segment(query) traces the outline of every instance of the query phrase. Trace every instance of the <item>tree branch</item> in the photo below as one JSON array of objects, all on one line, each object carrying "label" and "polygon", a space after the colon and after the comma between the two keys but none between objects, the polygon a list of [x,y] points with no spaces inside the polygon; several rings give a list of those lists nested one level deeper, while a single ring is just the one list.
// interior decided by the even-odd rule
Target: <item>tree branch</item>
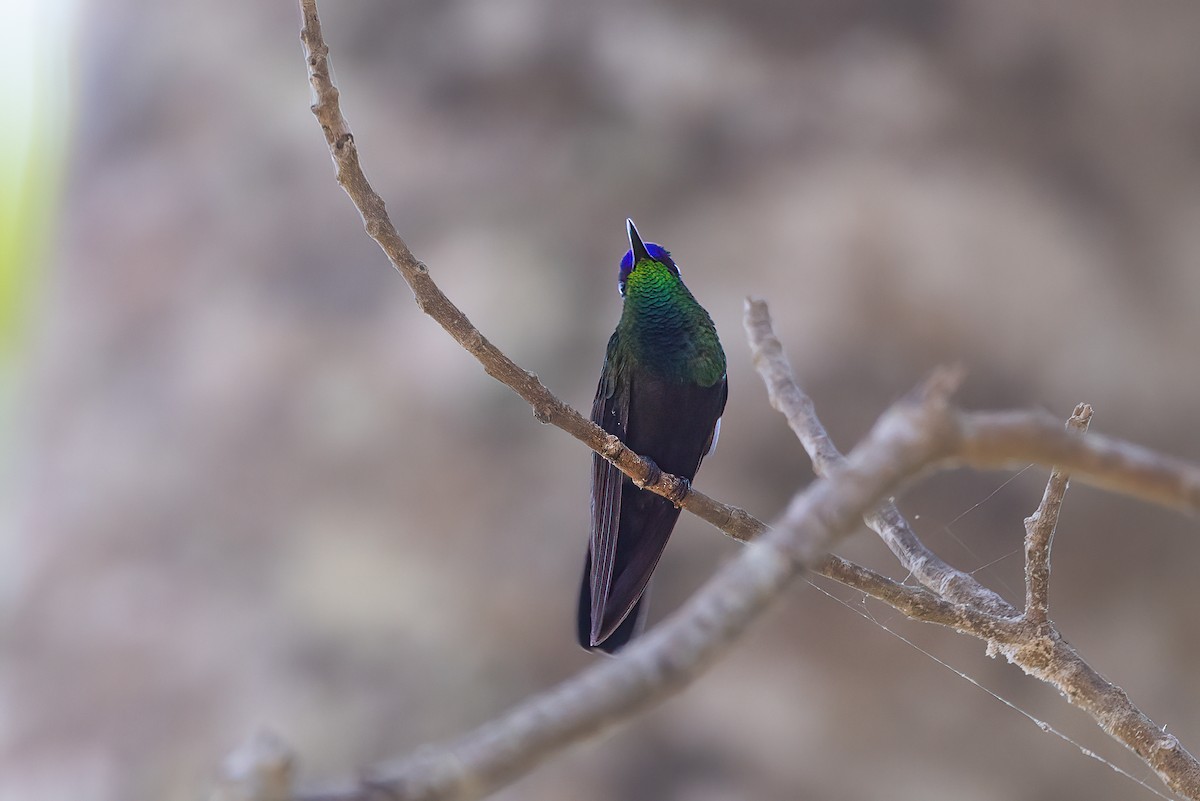
[{"label": "tree branch", "polygon": [[978,469],[1017,469],[1032,461],[1046,466],[1057,465],[1071,473],[1073,477],[1097,487],[1195,515],[1200,513],[1200,467],[1131,443],[1097,434],[1084,435],[1063,428],[1048,412],[1000,411],[996,412],[959,412],[956,425],[960,442],[941,466],[966,466]]},{"label": "tree branch", "polygon": [[[773,328],[767,304],[762,299],[746,298],[743,322],[751,346],[753,363],[766,385],[771,405],[783,414],[812,460],[815,474],[822,476],[843,466],[846,459],[833,443],[816,415],[813,402],[796,381],[792,367]],[[943,597],[960,604],[969,604],[997,617],[1017,617],[1018,611],[1000,596],[977,582],[971,575],[951,567],[922,543],[893,502],[889,501],[865,515],[865,523],[881,537],[906,570],[923,585]]]},{"label": "tree branch", "polygon": [[1025,630],[1020,624],[1020,619],[997,616],[972,605],[953,602],[926,588],[909,586],[895,581],[835,555],[830,554],[814,571],[883,602],[913,620],[945,626],[962,633],[970,634],[991,643],[1016,644],[1027,640]]},{"label": "tree branch", "polygon": [[[1027,522],[1027,598],[1025,615],[1015,618],[1006,602],[997,614],[996,595],[969,578],[957,583],[958,592],[967,591],[962,605],[950,604],[935,592],[928,597],[886,593],[891,588],[874,586],[868,592],[914,619],[944,625],[985,639],[990,653],[1001,653],[1026,672],[1058,688],[1071,703],[1089,713],[1108,734],[1138,754],[1172,790],[1189,798],[1200,798],[1200,764],[1181,744],[1137,708],[1122,689],[1105,679],[1066,643],[1047,618],[1050,545],[1069,478],[1067,469],[1054,467],[1038,511]],[[1097,447],[1079,447],[1092,415],[1091,406],[1079,404],[1064,429],[1055,426],[1053,441],[1038,446],[1058,453],[1073,464],[1087,465],[1092,482],[1196,512],[1197,468],[1119,441],[1105,441]],[[744,322],[757,365],[774,407],[784,413],[821,475],[837,471],[843,460],[816,417],[814,405],[800,388],[773,328],[765,301],[747,300]],[[1039,429],[1038,439],[1047,435],[1040,415],[1024,413],[958,413],[956,421],[956,456],[948,456],[943,463],[962,460],[980,467],[1006,463],[1013,441],[1033,442],[1032,428]],[[892,503],[882,506],[892,525],[903,530],[894,536],[909,542],[908,553],[924,547]],[[834,564],[837,579],[849,585],[857,578],[855,564]],[[947,576],[965,575],[938,560],[936,570]],[[1014,461],[1021,465],[1033,446]]]},{"label": "tree branch", "polygon": [[[1069,474],[1055,466],[1052,471],[1043,496],[1038,508],[1033,515],[1025,519],[1026,588],[1025,619],[1036,625],[1042,625],[1048,621],[1048,597],[1050,573],[1050,550],[1062,503],[1069,484]],[[1067,428],[1082,433],[1087,431],[1093,412],[1089,404],[1078,404],[1067,422]]]},{"label": "tree branch", "polygon": [[545,757],[618,722],[684,688],[718,657],[774,597],[811,562],[821,558],[831,543],[851,530],[866,507],[894,488],[915,467],[929,462],[939,449],[937,422],[947,416],[947,392],[954,386],[939,374],[918,393],[895,406],[852,456],[857,466],[815,483],[797,495],[778,524],[715,574],[680,610],[622,651],[619,659],[602,661],[545,693],[533,697],[453,743],[424,749],[408,758],[376,771],[369,780],[294,796],[305,801],[367,801],[377,794],[393,799],[476,799],[519,776]]},{"label": "tree branch", "polygon": [[488,340],[434,282],[426,266],[413,255],[396,230],[387,213],[384,201],[373,189],[362,170],[354,137],[340,109],[339,92],[330,77],[328,47],[323,38],[315,0],[300,0],[303,22],[301,40],[305,47],[309,78],[316,100],[311,109],[320,124],[335,164],[337,181],[358,210],[368,235],[375,241],[412,290],[416,304],[482,365],[485,372],[517,393],[531,406],[538,421],[557,426],[613,463],[639,486],[669,499],[685,496],[679,505],[743,542],[761,534],[762,524],[740,509],[716,501],[695,490],[685,490],[689,485],[673,474],[655,472],[649,463],[624,446],[622,442],[555,397],[533,373],[524,370]]},{"label": "tree branch", "polygon": [[[1027,670],[1042,658],[1046,675],[1055,675],[1074,703],[1095,710],[1178,791],[1200,799],[1200,771],[1192,757],[1128,704],[1119,704],[1122,694],[1081,663],[1073,667],[1061,641],[1044,638],[1041,650],[1013,637],[1023,624],[938,595],[966,586],[949,566],[936,590],[905,587],[825,553],[869,509],[927,469],[956,464],[993,468],[1015,461],[1057,463],[1104,487],[1193,511],[1200,509],[1200,469],[1112,439],[1071,437],[1042,415],[1015,413],[965,414],[947,404],[958,378],[942,371],[882,416],[867,438],[825,476],[797,494],[771,531],[745,512],[690,490],[680,505],[738,539],[758,539],[724,567],[675,614],[623,651],[620,659],[604,661],[445,746],[430,747],[373,773],[370,778],[321,791],[296,794],[291,787],[291,758],[276,762],[265,773],[253,760],[240,766],[241,776],[270,777],[256,786],[230,773],[221,798],[365,801],[372,799],[475,799],[520,775],[548,755],[635,714],[687,685],[729,646],[762,609],[803,569],[814,566],[914,614],[980,636]],[[529,402],[537,419],[558,426],[618,466],[639,485],[666,497],[679,493],[680,479],[666,474],[653,483],[649,464],[561,401],[487,340],[437,287],[425,266],[412,255],[388,218],[384,204],[363,176],[354,139],[340,110],[314,0],[301,0],[304,41],[318,118],[335,162],[338,181],[358,209],[365,227],[412,289],[416,302],[496,378]],[[920,564],[924,554],[900,549],[918,569],[938,571]],[[881,518],[885,529],[896,524]]]}]

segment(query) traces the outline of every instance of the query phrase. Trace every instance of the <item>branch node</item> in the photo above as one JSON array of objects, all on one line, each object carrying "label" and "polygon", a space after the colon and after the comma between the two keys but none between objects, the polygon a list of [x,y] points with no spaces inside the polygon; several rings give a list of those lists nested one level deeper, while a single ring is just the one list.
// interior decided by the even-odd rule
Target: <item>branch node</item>
[{"label": "branch node", "polygon": [[1175,735],[1164,734],[1164,736],[1153,743],[1151,747],[1152,751],[1172,751],[1178,748],[1180,744]]},{"label": "branch node", "polygon": [[950,397],[956,393],[965,378],[966,370],[962,365],[943,365],[934,369],[927,379],[916,387],[910,394],[910,400],[916,407],[929,407],[935,409],[944,409],[948,407]]},{"label": "branch node", "polygon": [[463,345],[472,355],[478,357],[485,352],[487,345],[487,341],[483,334],[477,329],[473,328]]},{"label": "branch node", "polygon": [[[373,217],[366,217],[364,223],[364,229],[371,238],[377,240],[387,232],[388,223],[384,220]],[[382,201],[380,202],[382,208]]]},{"label": "branch node", "polygon": [[552,422],[555,410],[551,404],[539,404],[533,405],[533,413],[535,418],[542,424],[548,424]]},{"label": "branch node", "polygon": [[601,448],[601,454],[607,459],[615,463],[625,449],[624,444],[616,435],[608,434],[603,441]]},{"label": "branch node", "polygon": [[1076,405],[1068,425],[1077,430],[1086,430],[1089,424],[1094,411],[1092,405],[1085,403],[1080,403]]},{"label": "branch node", "polygon": [[640,489],[645,489],[656,485],[663,479],[663,474],[661,470],[651,458],[643,456],[640,458],[644,471],[644,477],[640,479],[634,479],[635,485]]},{"label": "branch node", "polygon": [[691,483],[687,478],[680,476],[674,476],[671,482],[665,497],[673,503],[676,508],[681,508],[691,491]]}]

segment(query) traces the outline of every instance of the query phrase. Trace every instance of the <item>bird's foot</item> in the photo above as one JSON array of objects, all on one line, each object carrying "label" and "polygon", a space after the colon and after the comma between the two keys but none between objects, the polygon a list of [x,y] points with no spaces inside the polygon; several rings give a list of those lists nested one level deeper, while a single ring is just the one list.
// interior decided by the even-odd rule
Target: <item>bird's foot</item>
[{"label": "bird's foot", "polygon": [[[683,501],[690,491],[690,481],[683,477],[673,476],[673,481],[665,488],[667,492],[664,496],[677,507],[681,507]],[[647,468],[647,475],[645,480],[638,485],[643,489],[659,484],[663,480],[664,473],[651,458],[642,456],[642,459]]]},{"label": "bird's foot", "polygon": [[646,478],[640,482],[635,482],[639,488],[644,489],[648,487],[656,485],[661,480],[663,473],[651,457],[642,456],[641,459],[646,469]]},{"label": "bird's foot", "polygon": [[690,492],[690,482],[686,477],[676,476],[676,480],[670,489],[670,491],[666,497],[678,508],[682,508],[682,504]]}]

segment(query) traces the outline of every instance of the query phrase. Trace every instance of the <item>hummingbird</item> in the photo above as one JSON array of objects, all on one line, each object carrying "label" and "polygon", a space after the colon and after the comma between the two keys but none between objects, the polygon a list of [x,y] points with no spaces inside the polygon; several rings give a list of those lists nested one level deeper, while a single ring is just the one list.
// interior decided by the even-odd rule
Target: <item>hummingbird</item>
[{"label": "hummingbird", "polygon": [[[703,458],[715,448],[727,395],[726,359],[711,317],[684,285],[677,264],[665,247],[643,242],[631,218],[626,221],[629,248],[619,266],[618,289],[624,303],[621,318],[609,341],[590,419],[661,470],[691,482]],[[647,586],[681,511],[671,500],[641,489],[598,453],[592,457],[590,540],[582,578],[576,629],[581,646],[613,654],[640,632],[644,624]]]}]

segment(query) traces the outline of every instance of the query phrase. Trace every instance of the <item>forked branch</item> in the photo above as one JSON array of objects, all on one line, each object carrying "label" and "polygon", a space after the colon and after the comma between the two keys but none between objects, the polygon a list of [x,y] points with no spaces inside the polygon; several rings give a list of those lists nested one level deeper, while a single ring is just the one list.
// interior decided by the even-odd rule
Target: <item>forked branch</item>
[{"label": "forked branch", "polygon": [[[1047,416],[1027,413],[963,414],[948,404],[958,377],[943,370],[883,415],[864,441],[843,459],[827,452],[818,471],[824,475],[793,498],[785,513],[769,528],[746,512],[690,490],[680,505],[733,537],[753,541],[679,610],[615,659],[601,662],[448,744],[427,747],[361,778],[321,790],[297,791],[291,784],[293,760],[289,754],[255,741],[232,762],[215,797],[227,801],[368,801],[372,799],[469,799],[488,794],[563,748],[646,709],[692,682],[799,573],[812,568],[876,596],[908,614],[982,637],[1027,670],[1053,682],[1152,765],[1168,785],[1187,797],[1200,798],[1200,766],[1183,748],[1137,712],[1120,691],[1085,665],[1057,636],[1026,637],[1030,625],[1003,600],[927,552],[894,508],[880,507],[881,501],[929,469],[962,464],[988,468],[1032,461],[1061,465],[1081,480],[1193,512],[1200,511],[1200,469],[1123,442],[1068,432]],[[530,403],[537,418],[565,430],[651,491],[667,496],[679,492],[679,478],[665,474],[651,485],[649,464],[555,397],[532,373],[526,372],[490,342],[444,294],[401,239],[361,169],[356,143],[340,110],[314,0],[301,0],[304,41],[317,116],[335,163],[338,181],[359,211],[367,231],[411,287],[418,306],[479,360],[485,371]],[[865,513],[877,517],[878,529],[925,587],[909,587],[827,554]],[[807,432],[822,431],[808,402],[807,419],[796,416]],[[772,339],[768,319],[758,351]]]},{"label": "forked branch", "polygon": [[[1025,519],[1026,536],[1025,540],[1026,582],[1025,619],[1037,626],[1047,622],[1048,616],[1050,569],[1050,551],[1061,508],[1069,482],[1069,473],[1055,466],[1052,471],[1040,504],[1034,514]],[[1089,404],[1078,404],[1067,422],[1067,429],[1082,432],[1087,431],[1093,412]]]},{"label": "forked branch", "polygon": [[[1173,791],[1194,799],[1200,791],[1200,764],[1170,735],[1139,710],[1123,690],[1103,677],[1072,649],[1048,619],[1049,557],[1052,539],[1069,479],[1067,470],[1054,466],[1039,508],[1026,522],[1026,610],[1018,617],[1013,607],[990,590],[931,555],[892,502],[867,517],[869,524],[890,544],[901,541],[903,548],[892,547],[903,566],[945,600],[962,599],[949,609],[933,604],[909,610],[901,603],[909,598],[882,598],[913,619],[945,625],[986,640],[989,650],[1002,654],[1026,672],[1056,687],[1072,704],[1088,712],[1107,733],[1139,755]],[[836,470],[843,460],[815,414],[814,406],[801,389],[773,329],[765,302],[748,299],[744,321],[758,370],[767,386],[772,405],[783,413],[808,452],[819,475]],[[1183,470],[1164,484],[1180,483],[1185,498],[1194,491],[1195,468],[1110,440],[1091,459],[1097,484],[1110,480],[1099,475],[1114,461],[1126,461],[1139,478],[1121,480],[1146,487],[1165,471]],[[1000,440],[1018,435],[1020,413],[965,415],[977,444],[962,446],[980,464],[1003,459]],[[1087,431],[1093,408],[1079,403],[1067,423],[1064,442],[1082,441],[1076,435]],[[905,558],[912,554],[922,554],[914,569]],[[976,448],[986,441],[986,455]]]}]

